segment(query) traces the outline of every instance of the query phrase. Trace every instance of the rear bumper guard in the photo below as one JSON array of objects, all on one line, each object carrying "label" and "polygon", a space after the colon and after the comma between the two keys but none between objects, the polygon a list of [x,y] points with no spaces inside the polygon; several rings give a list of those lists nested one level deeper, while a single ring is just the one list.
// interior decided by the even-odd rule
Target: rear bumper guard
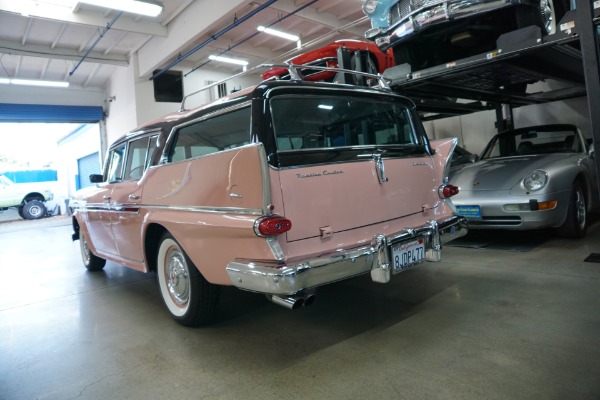
[{"label": "rear bumper guard", "polygon": [[441,245],[467,234],[468,224],[466,218],[459,216],[453,216],[444,220],[437,221],[433,220],[422,226],[415,228],[406,229],[399,233],[388,237],[381,235],[376,235],[370,245],[354,249],[342,251],[291,265],[277,266],[242,260],[237,260],[229,263],[226,269],[232,284],[241,289],[268,294],[281,295],[293,295],[301,291],[348,278],[365,273],[370,272],[373,281],[383,283],[389,282],[393,270],[390,261],[391,245],[409,241],[419,238],[424,238],[426,254],[424,258],[428,261],[441,261]]}]

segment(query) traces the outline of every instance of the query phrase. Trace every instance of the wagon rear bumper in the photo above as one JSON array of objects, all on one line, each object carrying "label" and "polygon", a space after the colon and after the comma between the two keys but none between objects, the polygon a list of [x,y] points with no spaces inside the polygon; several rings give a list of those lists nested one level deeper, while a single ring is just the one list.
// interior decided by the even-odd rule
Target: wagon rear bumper
[{"label": "wagon rear bumper", "polygon": [[281,295],[291,295],[326,284],[345,279],[371,271],[372,281],[384,283],[390,281],[392,272],[391,257],[391,246],[422,238],[425,246],[425,257],[427,261],[441,261],[441,245],[467,234],[468,224],[466,218],[459,216],[452,216],[443,220],[433,220],[426,224],[415,228],[406,229],[395,235],[390,236],[378,235],[374,237],[370,245],[337,252],[317,258],[307,260],[290,265],[278,265],[254,262],[247,260],[237,260],[229,263],[226,269],[232,284],[241,289],[268,294]]}]

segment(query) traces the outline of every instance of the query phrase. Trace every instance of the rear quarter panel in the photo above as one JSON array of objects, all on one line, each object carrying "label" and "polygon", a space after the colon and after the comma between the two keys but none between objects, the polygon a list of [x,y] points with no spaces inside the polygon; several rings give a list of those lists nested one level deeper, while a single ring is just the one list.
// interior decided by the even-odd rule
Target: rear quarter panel
[{"label": "rear quarter panel", "polygon": [[142,203],[149,209],[143,225],[159,224],[172,234],[207,280],[217,284],[231,284],[225,270],[227,264],[238,257],[261,260],[272,260],[273,256],[264,239],[257,236],[254,232],[254,222],[262,213],[265,203],[265,188],[263,182],[263,172],[266,165],[262,160],[261,154],[263,150],[261,145],[251,145],[232,150],[213,154],[176,163],[163,165],[149,169],[143,179],[144,189]]}]

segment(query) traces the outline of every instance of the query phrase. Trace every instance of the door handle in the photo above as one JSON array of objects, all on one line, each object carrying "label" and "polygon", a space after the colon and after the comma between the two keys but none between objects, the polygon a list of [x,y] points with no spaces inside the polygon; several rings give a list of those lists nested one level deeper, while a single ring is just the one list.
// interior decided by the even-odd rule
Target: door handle
[{"label": "door handle", "polygon": [[140,196],[139,195],[131,194],[127,197],[131,200],[139,200],[140,198]]},{"label": "door handle", "polygon": [[379,183],[384,184],[382,183],[388,182],[389,179],[386,177],[384,163],[381,154],[373,154],[373,160],[376,168],[377,178],[378,176]]}]

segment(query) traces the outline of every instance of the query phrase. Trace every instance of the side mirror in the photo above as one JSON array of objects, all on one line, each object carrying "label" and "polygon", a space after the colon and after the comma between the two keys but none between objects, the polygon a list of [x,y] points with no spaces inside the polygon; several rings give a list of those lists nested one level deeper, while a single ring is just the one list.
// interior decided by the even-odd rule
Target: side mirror
[{"label": "side mirror", "polygon": [[91,174],[89,177],[91,183],[99,183],[104,182],[104,180],[103,175],[99,174]]},{"label": "side mirror", "polygon": [[470,163],[474,163],[477,162],[478,158],[478,155],[477,154],[473,154],[469,156],[469,161]]}]

